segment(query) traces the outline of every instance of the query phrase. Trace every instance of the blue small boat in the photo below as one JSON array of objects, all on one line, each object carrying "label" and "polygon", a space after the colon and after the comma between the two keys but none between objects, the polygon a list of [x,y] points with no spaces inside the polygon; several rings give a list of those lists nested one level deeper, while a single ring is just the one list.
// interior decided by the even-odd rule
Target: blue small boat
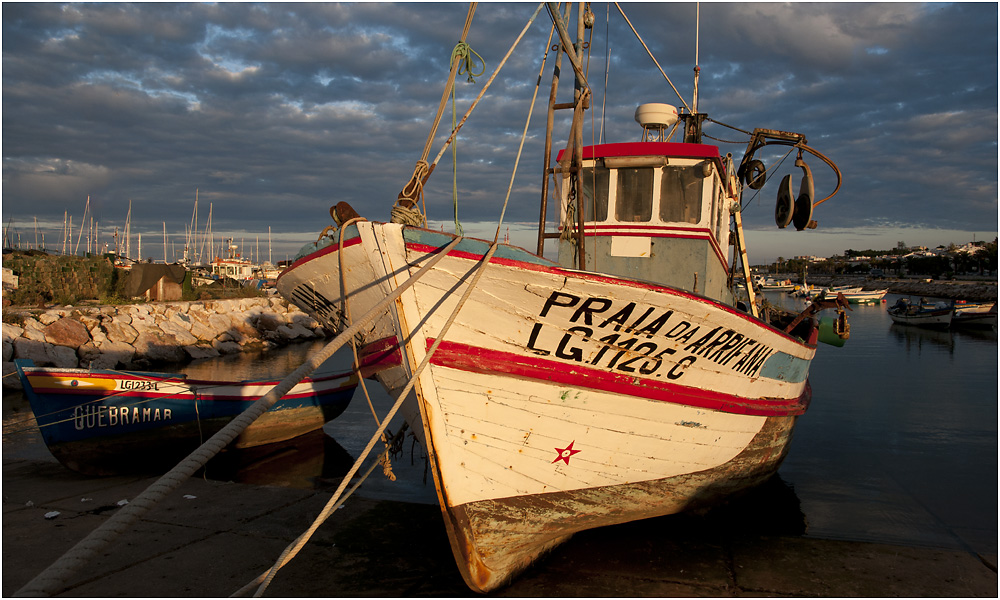
[{"label": "blue small boat", "polygon": [[[64,466],[81,473],[99,475],[160,468],[188,454],[278,384],[278,380],[222,381],[191,379],[186,374],[37,367],[29,360],[17,359],[14,364],[47,447]],[[307,379],[297,384],[267,412],[248,427],[230,446],[237,448],[246,448],[284,441],[318,429],[341,414],[347,408],[358,382],[357,374],[349,372]]]}]

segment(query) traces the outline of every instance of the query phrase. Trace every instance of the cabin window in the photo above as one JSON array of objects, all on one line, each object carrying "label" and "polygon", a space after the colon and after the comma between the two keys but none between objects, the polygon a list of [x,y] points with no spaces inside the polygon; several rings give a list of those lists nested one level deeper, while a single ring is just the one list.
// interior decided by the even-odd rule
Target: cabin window
[{"label": "cabin window", "polygon": [[702,170],[701,165],[664,168],[662,173],[659,212],[660,219],[665,222],[680,222],[696,224],[700,221],[701,215],[702,192],[704,179],[701,174]]},{"label": "cabin window", "polygon": [[618,168],[617,173],[617,188],[615,208],[615,218],[621,222],[649,222],[652,216],[653,180],[654,169],[650,168]]},{"label": "cabin window", "polygon": [[581,173],[583,194],[584,221],[606,221],[608,216],[608,203],[610,179],[610,170],[602,167],[596,168],[584,168]]}]

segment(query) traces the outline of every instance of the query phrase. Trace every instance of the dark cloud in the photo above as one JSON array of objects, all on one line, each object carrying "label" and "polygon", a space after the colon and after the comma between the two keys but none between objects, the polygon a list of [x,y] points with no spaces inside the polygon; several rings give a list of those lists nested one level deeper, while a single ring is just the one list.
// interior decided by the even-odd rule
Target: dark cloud
[{"label": "dark cloud", "polygon": [[[81,217],[87,195],[106,239],[112,226],[122,226],[131,199],[134,229],[183,239],[197,190],[202,222],[212,204],[214,231],[248,239],[271,231],[286,253],[312,238],[325,223],[330,204],[345,199],[368,217],[383,220],[421,153],[467,10],[464,4],[163,4],[4,3],[3,8],[3,218],[28,230],[35,219],[52,226],[46,241],[57,239],[64,211]],[[759,127],[799,131],[840,165],[846,180],[839,196],[816,212],[822,227],[837,230],[863,227],[994,232],[997,220],[997,12],[995,4],[704,3],[700,12],[700,107],[718,121],[746,130]],[[495,221],[500,213],[550,25],[544,10],[461,134],[458,144],[459,217],[470,223]],[[597,17],[588,73],[595,93],[595,130],[604,118],[607,141],[636,140],[635,105],[645,102],[681,103],[613,6],[592,5]],[[693,73],[695,5],[642,3],[622,7],[669,77],[690,104]],[[477,10],[468,42],[487,62],[487,73],[473,84],[460,77],[456,91],[460,118],[535,7],[527,4],[481,4]],[[551,62],[545,74],[506,219],[521,231],[537,219],[539,170]],[[450,151],[427,186],[428,207],[435,223],[452,220],[452,180]],[[772,231],[773,198],[770,192],[752,202],[745,217],[751,230]],[[740,155],[747,139],[738,131],[710,123],[705,131],[722,141],[721,151]],[[815,164],[819,189],[832,188],[833,177]],[[613,40],[605,94],[606,29]],[[449,104],[440,131],[448,130],[452,118]],[[783,254],[832,253],[801,248]],[[431,159],[441,147],[443,133],[432,144]],[[784,159],[783,170],[791,173],[794,156]]]}]

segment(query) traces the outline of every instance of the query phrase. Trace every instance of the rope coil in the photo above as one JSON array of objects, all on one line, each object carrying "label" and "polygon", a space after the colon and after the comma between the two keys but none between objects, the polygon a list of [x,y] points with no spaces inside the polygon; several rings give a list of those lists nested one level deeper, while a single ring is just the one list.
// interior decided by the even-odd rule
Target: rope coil
[{"label": "rope coil", "polygon": [[[458,60],[460,64],[458,69],[457,74],[467,74],[467,81],[470,83],[475,83],[474,77],[478,77],[484,74],[486,69],[485,62],[479,54],[469,46],[469,44],[463,41],[459,41],[454,48],[451,57],[452,62]],[[480,60],[480,69],[476,73],[476,66],[472,57],[473,55]]]}]

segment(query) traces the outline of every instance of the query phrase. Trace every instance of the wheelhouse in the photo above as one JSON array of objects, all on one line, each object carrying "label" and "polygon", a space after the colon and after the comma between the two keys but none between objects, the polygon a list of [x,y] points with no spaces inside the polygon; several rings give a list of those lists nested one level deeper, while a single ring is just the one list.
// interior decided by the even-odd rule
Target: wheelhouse
[{"label": "wheelhouse", "polygon": [[[667,285],[720,299],[730,298],[728,283],[730,215],[739,193],[731,156],[720,157],[717,147],[703,144],[660,142],[634,142],[584,147],[579,175],[564,171],[561,184],[559,262],[568,267],[579,266],[579,240],[583,240],[587,269]],[[577,189],[582,190],[582,199],[576,200]],[[574,177],[579,177],[581,185],[577,186]],[[557,161],[563,164],[561,152]]]}]

